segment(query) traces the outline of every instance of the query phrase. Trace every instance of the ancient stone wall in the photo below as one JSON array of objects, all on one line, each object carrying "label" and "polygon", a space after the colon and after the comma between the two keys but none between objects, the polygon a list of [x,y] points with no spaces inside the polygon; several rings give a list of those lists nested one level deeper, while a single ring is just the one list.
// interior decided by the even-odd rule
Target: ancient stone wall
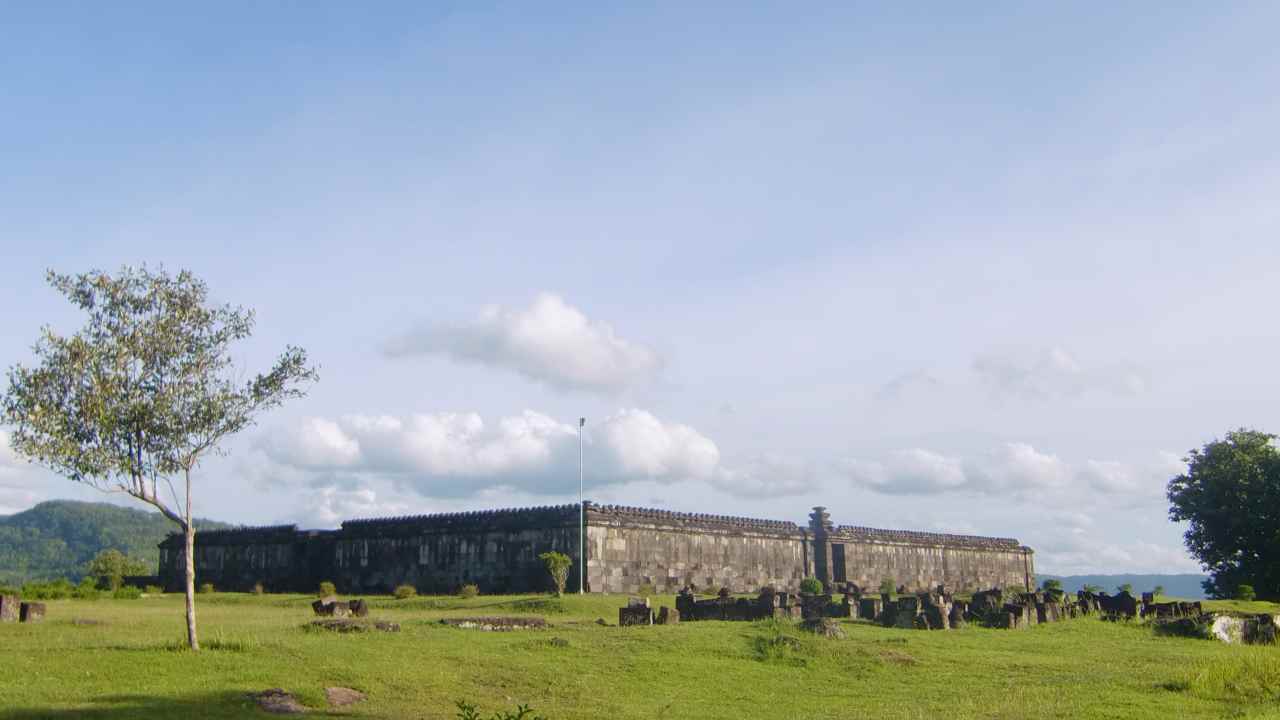
[{"label": "ancient stone wall", "polygon": [[687,585],[716,589],[727,586],[732,592],[752,592],[769,585],[785,589],[796,589],[807,571],[805,532],[795,523],[624,507],[592,505],[588,510],[587,527],[588,558],[587,585],[592,592],[635,593],[647,585],[660,593],[674,593]]},{"label": "ancient stone wall", "polygon": [[[874,591],[885,577],[913,591],[943,586],[959,591],[993,587],[1028,588],[1034,575],[1031,550],[1015,540],[834,526],[823,508],[816,508],[808,528],[789,522],[590,504],[586,508],[587,591],[635,594],[651,586],[654,592],[673,593],[688,585],[744,593],[770,586],[792,592],[809,575],[835,586],[850,582]],[[549,590],[550,581],[538,554],[554,550],[572,557],[568,591],[578,588],[579,507],[577,505],[346,521],[338,531],[300,531],[295,525],[200,532],[196,536],[197,584],[212,583],[218,590],[249,591],[259,582],[269,592],[312,592],[323,581],[333,581],[341,592],[389,592],[402,583],[412,585],[421,593],[452,593],[465,584],[477,584],[483,593],[528,592]],[[161,544],[160,577],[168,591],[183,588],[183,538],[175,534]]]},{"label": "ancient stone wall", "polygon": [[[539,554],[553,550],[569,556],[578,567],[579,515],[577,504],[552,507],[449,514],[345,522],[335,541],[332,579],[342,591],[389,592],[400,584],[411,584],[424,593],[452,593],[464,584],[475,584],[485,593],[538,592],[551,589],[551,582]],[[571,573],[567,589],[577,592],[577,573]]]},{"label": "ancient stone wall", "polygon": [[877,591],[884,579],[890,579],[895,587],[905,587],[908,592],[924,591],[942,585],[953,591],[970,592],[991,587],[1032,589],[1034,578],[1033,552],[1012,539],[900,531],[841,526],[823,534],[820,542],[829,546],[828,556],[842,560],[842,564],[834,562],[829,577],[820,578],[833,583],[851,582],[866,590]]}]

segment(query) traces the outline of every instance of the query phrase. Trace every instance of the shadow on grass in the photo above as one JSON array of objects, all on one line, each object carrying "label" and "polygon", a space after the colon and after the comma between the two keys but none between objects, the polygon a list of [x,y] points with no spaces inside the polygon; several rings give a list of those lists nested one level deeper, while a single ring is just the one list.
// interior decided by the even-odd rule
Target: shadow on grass
[{"label": "shadow on grass", "polygon": [[141,718],[238,718],[258,715],[255,702],[244,692],[224,691],[177,697],[161,697],[141,695],[118,695],[101,697],[84,706],[68,709],[36,708],[0,708],[0,720],[34,720],[38,718],[87,718],[91,720],[109,720]]}]

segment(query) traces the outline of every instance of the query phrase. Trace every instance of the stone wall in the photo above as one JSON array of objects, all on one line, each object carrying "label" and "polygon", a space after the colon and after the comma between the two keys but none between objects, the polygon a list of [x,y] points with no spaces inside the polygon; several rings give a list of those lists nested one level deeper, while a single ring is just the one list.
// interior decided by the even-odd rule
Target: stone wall
[{"label": "stone wall", "polygon": [[[475,584],[486,593],[542,592],[553,587],[539,554],[555,550],[571,557],[576,568],[578,563],[579,513],[577,504],[552,507],[434,515],[376,520],[346,521],[335,538],[333,580],[343,592],[389,592],[400,584],[411,584],[424,593],[452,593],[465,584]],[[566,589],[577,592],[577,572],[572,572]]]},{"label": "stone wall", "polygon": [[613,506],[590,506],[587,521],[588,562],[587,585],[592,592],[637,593],[646,584],[659,593],[674,593],[687,585],[715,589],[727,587],[733,592],[753,592],[768,585],[795,590],[807,572],[805,532],[795,523]]},{"label": "stone wall", "polygon": [[[648,586],[658,593],[673,593],[688,585],[746,594],[768,586],[796,592],[802,579],[812,575],[834,586],[850,582],[875,591],[885,577],[912,591],[944,585],[957,591],[992,587],[1029,588],[1034,574],[1032,551],[1015,540],[834,526],[823,508],[816,508],[808,528],[789,522],[590,504],[586,508],[587,591],[635,594]],[[338,531],[303,531],[293,525],[200,532],[196,536],[197,584],[212,583],[218,590],[249,591],[259,582],[269,592],[313,592],[322,581],[333,581],[343,593],[390,592],[399,584],[411,584],[421,593],[452,593],[465,584],[477,584],[483,593],[547,591],[551,584],[538,555],[554,549],[574,559],[567,589],[578,591],[579,506],[577,505],[346,521]],[[161,544],[160,576],[167,590],[182,589],[182,536],[174,535]]]},{"label": "stone wall", "polygon": [[895,588],[902,587],[909,592],[920,592],[943,586],[952,591],[970,592],[993,587],[1032,590],[1034,583],[1034,553],[1015,539],[880,529],[854,526],[833,527],[824,508],[818,507],[811,516],[810,531],[819,560],[826,556],[829,569],[824,572],[820,561],[816,575],[823,581],[836,584],[851,582],[868,591],[876,592],[885,578],[891,580]]}]

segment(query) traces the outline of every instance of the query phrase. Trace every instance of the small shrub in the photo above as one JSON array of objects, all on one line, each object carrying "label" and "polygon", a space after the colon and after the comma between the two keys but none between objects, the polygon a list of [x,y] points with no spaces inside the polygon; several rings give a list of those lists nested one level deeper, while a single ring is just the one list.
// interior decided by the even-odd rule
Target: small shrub
[{"label": "small shrub", "polygon": [[256,595],[261,595],[265,593],[265,589],[262,582],[257,582],[253,587],[252,592]]},{"label": "small shrub", "polygon": [[413,585],[404,584],[397,586],[394,590],[394,598],[402,600],[412,598],[417,595],[417,590]]},{"label": "small shrub", "polygon": [[148,595],[158,595],[163,594],[164,591],[162,587],[155,585],[146,585],[144,592]]},{"label": "small shrub", "polygon": [[457,594],[460,598],[467,599],[476,597],[480,594],[478,586],[475,584],[464,584],[459,589]]},{"label": "small shrub", "polygon": [[76,589],[68,580],[61,578],[56,580],[44,582],[32,582],[24,583],[19,594],[25,599],[36,600],[53,600],[66,599],[72,597]]},{"label": "small shrub", "polygon": [[566,585],[569,571],[572,566],[572,559],[563,553],[552,551],[543,553],[538,556],[543,562],[552,579],[557,597],[562,596]]},{"label": "small shrub", "polygon": [[[544,716],[534,714],[532,709],[526,705],[518,705],[514,711],[497,711],[490,716],[490,720],[547,720]],[[459,700],[455,704],[458,709],[457,720],[484,720],[480,712],[478,706]]]},{"label": "small shrub", "polygon": [[135,600],[140,599],[142,595],[142,591],[134,586],[123,585],[112,592],[112,598],[119,600]]},{"label": "small shrub", "polygon": [[214,584],[207,582],[199,585],[197,592],[200,594],[211,594],[215,592]]},{"label": "small shrub", "polygon": [[101,591],[98,590],[96,580],[90,577],[84,577],[81,581],[75,588],[72,595],[75,599],[88,600],[98,600],[101,596]]},{"label": "small shrub", "polygon": [[318,593],[319,597],[323,597],[335,595],[337,594],[336,587],[334,583],[330,581],[324,581],[319,584]]},{"label": "small shrub", "polygon": [[656,595],[657,592],[653,584],[646,582],[638,586],[637,594],[641,596],[649,596]]},{"label": "small shrub", "polygon": [[811,577],[805,577],[800,584],[800,593],[817,595],[822,593],[823,589],[823,585],[817,578]]},{"label": "small shrub", "polygon": [[1256,599],[1256,593],[1254,587],[1248,584],[1242,584],[1237,586],[1236,590],[1234,594],[1234,599],[1242,601],[1252,601]]}]

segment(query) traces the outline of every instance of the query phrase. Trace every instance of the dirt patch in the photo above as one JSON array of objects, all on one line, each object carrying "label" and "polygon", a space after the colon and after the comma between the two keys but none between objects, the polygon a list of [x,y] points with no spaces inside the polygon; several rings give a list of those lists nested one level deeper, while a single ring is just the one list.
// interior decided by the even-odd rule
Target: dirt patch
[{"label": "dirt patch", "polygon": [[343,707],[357,703],[366,699],[366,695],[359,691],[350,688],[340,687],[329,687],[324,690],[325,696],[331,707]]},{"label": "dirt patch", "polygon": [[307,708],[299,703],[295,697],[280,688],[274,688],[257,693],[251,693],[250,696],[263,711],[274,714],[301,714],[307,712]]},{"label": "dirt patch", "polygon": [[484,617],[446,618],[441,620],[442,625],[467,629],[476,629],[486,631],[506,631],[530,629],[545,629],[548,625],[543,617],[512,617],[490,616]]}]

